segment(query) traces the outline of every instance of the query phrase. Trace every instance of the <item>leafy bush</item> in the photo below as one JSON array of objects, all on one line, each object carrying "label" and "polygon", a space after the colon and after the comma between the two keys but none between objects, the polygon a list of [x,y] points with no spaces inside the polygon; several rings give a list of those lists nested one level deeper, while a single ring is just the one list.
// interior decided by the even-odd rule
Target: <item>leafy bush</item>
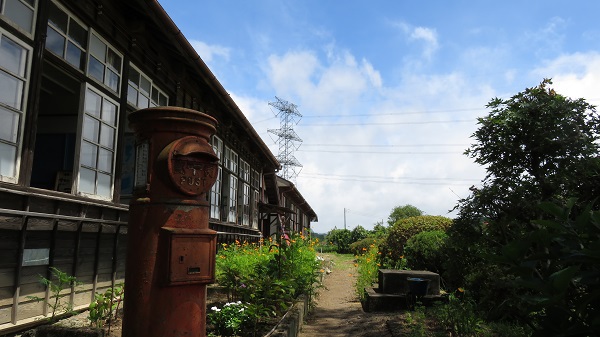
[{"label": "leafy bush", "polygon": [[345,229],[334,229],[327,233],[326,238],[327,242],[337,247],[337,252],[342,254],[351,252],[350,251],[349,247],[352,242],[352,231]]},{"label": "leafy bush", "polygon": [[445,243],[448,237],[448,235],[443,231],[437,230],[435,231],[428,231],[419,233],[410,238],[407,242],[404,248],[404,253],[410,269],[432,271],[438,273],[443,273],[443,264],[447,257],[445,253]]},{"label": "leafy bush", "polygon": [[535,336],[557,335],[566,336],[591,336],[596,334],[600,329],[600,211],[593,211],[593,203],[589,205],[576,216],[573,211],[577,199],[570,199],[564,206],[551,203],[542,203],[541,207],[547,214],[545,218],[532,221],[538,227],[524,238],[515,240],[504,246],[501,255],[496,257],[495,261],[509,266],[509,271],[517,276],[513,286],[525,294],[521,299],[526,306],[524,316],[531,319],[530,324],[536,327]]},{"label": "leafy bush", "polygon": [[369,288],[373,286],[373,283],[377,282],[378,272],[380,267],[379,258],[380,253],[376,244],[376,242],[374,242],[367,247],[361,248],[361,252],[356,255],[356,261],[355,265],[357,268],[358,277],[355,285],[356,287],[356,292],[361,302],[365,300],[365,288]]},{"label": "leafy bush", "polygon": [[[227,290],[229,302],[240,301],[244,303],[243,311],[237,311],[243,316],[249,315],[252,319],[252,327],[256,328],[261,321],[271,316],[275,316],[286,310],[292,300],[301,294],[306,293],[311,294],[318,283],[321,266],[321,260],[317,258],[314,247],[316,242],[300,236],[295,236],[284,241],[280,244],[270,241],[264,245],[258,245],[238,242],[232,245],[223,245],[217,255],[217,282]],[[230,307],[223,314],[221,311],[213,310],[215,316],[240,316],[229,313]],[[236,324],[232,317],[226,319]],[[251,334],[253,329],[246,329]]]},{"label": "leafy bush", "polygon": [[375,237],[369,237],[358,241],[351,244],[349,248],[352,254],[357,255],[365,254],[363,253],[368,250],[369,250],[372,245],[376,245],[378,241]]},{"label": "leafy bush", "polygon": [[210,336],[237,336],[246,329],[251,328],[254,320],[247,305],[239,301],[237,302],[228,302],[221,308],[213,306],[207,316],[208,323],[211,327],[211,331]]},{"label": "leafy bush", "polygon": [[392,265],[403,259],[404,251],[404,247],[408,239],[421,232],[438,230],[445,231],[452,225],[452,219],[441,216],[424,215],[422,216],[411,217],[399,220],[394,226],[390,228],[389,233],[383,246],[382,247],[382,252]]}]

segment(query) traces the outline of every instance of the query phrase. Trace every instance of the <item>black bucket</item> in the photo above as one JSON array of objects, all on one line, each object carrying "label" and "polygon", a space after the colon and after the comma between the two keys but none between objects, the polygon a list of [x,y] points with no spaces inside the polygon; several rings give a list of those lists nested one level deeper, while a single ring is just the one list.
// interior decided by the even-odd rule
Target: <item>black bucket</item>
[{"label": "black bucket", "polygon": [[407,278],[408,288],[409,295],[410,294],[416,296],[426,296],[427,294],[428,286],[430,281],[429,279],[417,278]]}]

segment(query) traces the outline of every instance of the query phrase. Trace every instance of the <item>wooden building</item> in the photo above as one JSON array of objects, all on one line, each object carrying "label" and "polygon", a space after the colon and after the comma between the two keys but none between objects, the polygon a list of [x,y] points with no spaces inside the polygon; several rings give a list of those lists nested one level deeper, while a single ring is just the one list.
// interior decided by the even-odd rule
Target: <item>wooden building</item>
[{"label": "wooden building", "polygon": [[[0,0],[0,334],[19,328],[48,314],[46,303],[29,300],[28,295],[48,298],[49,292],[39,282],[39,275],[50,277],[49,267],[55,267],[77,277],[84,285],[68,289],[65,299],[76,308],[86,307],[95,294],[123,280],[124,275],[128,204],[133,189],[136,157],[133,135],[127,124],[128,113],[142,108],[169,105],[195,109],[215,117],[219,123],[212,145],[220,159],[219,177],[210,194],[210,227],[219,232],[219,240],[258,240],[262,235],[260,222],[282,212],[278,207],[270,208],[263,205],[279,206],[278,182],[273,183],[280,164],[231,98],[156,0]],[[312,209],[304,207],[308,215],[296,215],[294,228],[307,227],[317,218]]]}]

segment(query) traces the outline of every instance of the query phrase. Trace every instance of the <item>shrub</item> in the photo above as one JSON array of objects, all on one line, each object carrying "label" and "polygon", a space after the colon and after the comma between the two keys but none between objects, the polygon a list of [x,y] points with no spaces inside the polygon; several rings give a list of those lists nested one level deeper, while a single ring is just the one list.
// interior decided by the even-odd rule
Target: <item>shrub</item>
[{"label": "shrub", "polygon": [[349,248],[352,254],[357,255],[364,254],[364,252],[368,250],[371,246],[372,245],[377,245],[377,239],[373,237],[369,237],[358,241],[351,244]]},{"label": "shrub", "polygon": [[444,247],[448,236],[444,231],[437,230],[435,231],[428,231],[419,233],[410,238],[407,242],[404,248],[404,253],[410,269],[423,270],[429,270],[440,274],[444,271],[442,265],[446,258]]},{"label": "shrub", "polygon": [[378,272],[380,265],[378,257],[380,253],[376,244],[376,241],[369,246],[362,248],[360,253],[356,257],[356,264],[358,276],[356,283],[356,292],[361,302],[365,300],[365,288],[370,288],[377,280]]},{"label": "shrub", "polygon": [[349,253],[350,251],[349,247],[352,242],[352,231],[345,229],[334,229],[328,232],[326,236],[326,240],[337,247],[337,253],[343,254],[344,253]]},{"label": "shrub", "polygon": [[382,252],[390,261],[393,264],[401,260],[404,254],[404,246],[408,240],[415,235],[422,232],[438,230],[445,231],[452,225],[452,219],[441,216],[424,215],[422,216],[411,217],[400,220],[390,229],[384,245],[382,247]]}]

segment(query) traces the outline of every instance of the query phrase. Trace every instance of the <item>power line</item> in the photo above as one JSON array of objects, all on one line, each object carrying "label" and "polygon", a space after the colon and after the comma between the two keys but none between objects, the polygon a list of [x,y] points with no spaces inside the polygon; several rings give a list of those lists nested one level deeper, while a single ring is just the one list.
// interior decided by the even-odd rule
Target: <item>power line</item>
[{"label": "power line", "polygon": [[395,151],[359,151],[351,150],[353,151],[333,150],[305,150],[299,149],[298,152],[324,153],[329,153],[352,154],[381,154],[404,155],[440,155],[459,154],[463,154],[462,152],[436,151],[423,151],[417,152]]},{"label": "power line", "polygon": [[424,182],[400,181],[387,181],[381,180],[359,179],[348,178],[328,177],[319,177],[321,176],[316,177],[308,175],[303,174],[302,177],[308,179],[340,181],[377,183],[394,184],[411,185],[434,186],[470,186],[474,184],[462,183],[448,182],[444,183],[438,182],[430,182],[432,183]]},{"label": "power line", "polygon": [[483,110],[481,108],[467,108],[463,109],[459,109],[437,110],[410,111],[406,112],[386,113],[380,113],[358,114],[334,115],[314,115],[304,116],[304,118],[330,118],[353,117],[359,117],[382,116],[392,116],[403,115],[426,114],[446,113],[450,112],[473,111]]},{"label": "power line", "polygon": [[321,147],[319,146],[328,147],[349,147],[353,148],[360,147],[378,147],[383,148],[390,147],[388,148],[399,147],[458,147],[471,146],[468,144],[405,144],[401,145],[383,144],[341,144],[303,144],[303,147]]},{"label": "power line", "polygon": [[456,120],[434,121],[426,121],[404,122],[377,122],[367,123],[363,122],[351,123],[334,123],[312,124],[305,124],[301,125],[302,127],[321,126],[372,126],[403,125],[413,125],[436,124],[464,123],[469,122],[476,122],[476,119],[469,119],[467,120]]},{"label": "power line", "polygon": [[401,177],[379,176],[352,175],[338,175],[332,174],[312,173],[308,173],[304,172],[303,176],[308,175],[316,177],[324,177],[347,178],[372,179],[378,179],[386,181],[395,181],[398,179],[402,179],[422,181],[446,181],[477,182],[482,181],[478,179],[462,178],[434,178],[412,177]]}]

